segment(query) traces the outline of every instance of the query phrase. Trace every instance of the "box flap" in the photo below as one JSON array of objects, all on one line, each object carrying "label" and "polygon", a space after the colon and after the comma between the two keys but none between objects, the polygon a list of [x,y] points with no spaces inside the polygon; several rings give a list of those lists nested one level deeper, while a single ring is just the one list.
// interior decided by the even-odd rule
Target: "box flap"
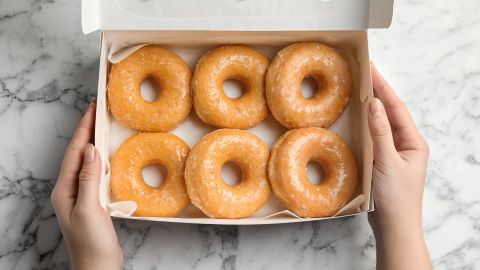
[{"label": "box flap", "polygon": [[384,28],[389,26],[391,22],[393,6],[393,0],[273,0],[204,0],[200,1],[190,0],[82,0],[82,27],[85,34],[98,30],[208,30],[259,30],[355,30],[373,28]]}]

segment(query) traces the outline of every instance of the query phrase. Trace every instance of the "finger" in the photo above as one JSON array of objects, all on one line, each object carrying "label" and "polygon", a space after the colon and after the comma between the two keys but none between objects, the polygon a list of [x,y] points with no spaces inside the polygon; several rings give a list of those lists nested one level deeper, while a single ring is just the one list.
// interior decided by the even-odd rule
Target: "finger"
[{"label": "finger", "polygon": [[397,154],[394,143],[390,124],[385,111],[384,107],[382,103],[379,99],[375,98],[369,104],[368,122],[370,133],[372,138],[374,149],[374,158],[376,162],[381,161],[385,161]]},{"label": "finger", "polygon": [[96,149],[91,143],[86,145],[84,153],[83,164],[79,176],[78,189],[78,193],[76,202],[75,207],[84,207],[87,209],[92,209],[92,207],[99,205],[99,186],[101,170],[101,163],[100,158]]},{"label": "finger", "polygon": [[391,125],[395,132],[395,136],[399,138],[399,142],[404,145],[397,145],[397,147],[404,148],[415,148],[421,141],[421,137],[409,112],[405,105],[395,93],[393,89],[379,72],[373,64],[371,65],[372,75],[372,83],[376,95],[383,103]]},{"label": "finger", "polygon": [[373,230],[374,230],[375,224],[375,218],[374,213],[376,212],[369,212],[368,215],[368,222],[370,226],[372,229]]},{"label": "finger", "polygon": [[90,142],[94,128],[95,116],[95,104],[92,102],[78,125],[70,143],[66,150],[57,182],[55,188],[58,192],[58,196],[62,197],[62,199],[69,199],[72,204],[75,200],[77,189],[78,174],[82,164],[82,156],[85,145]]}]

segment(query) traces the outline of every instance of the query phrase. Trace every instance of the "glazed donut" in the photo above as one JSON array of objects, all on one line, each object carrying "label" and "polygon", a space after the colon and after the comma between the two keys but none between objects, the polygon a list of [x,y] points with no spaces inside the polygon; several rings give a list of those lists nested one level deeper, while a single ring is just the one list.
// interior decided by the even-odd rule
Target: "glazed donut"
[{"label": "glazed donut", "polygon": [[[209,217],[216,218],[244,218],[252,215],[265,204],[271,193],[270,185],[267,179],[267,166],[269,155],[269,150],[266,144],[256,136],[245,131],[232,129],[219,129],[205,136],[194,146],[187,160],[185,172],[185,179],[188,193],[193,204]],[[235,162],[242,170],[242,179],[238,184],[231,186],[222,181],[221,168],[228,161]]]},{"label": "glazed donut", "polygon": [[[217,127],[245,129],[249,128],[259,123],[267,117],[268,113],[268,107],[265,99],[264,84],[264,77],[269,63],[268,59],[259,52],[252,48],[246,46],[234,45],[230,45],[217,48],[208,52],[201,58],[196,67],[192,80],[192,86],[195,111],[199,118],[206,123]],[[223,88],[223,83],[230,79],[237,80],[243,87],[243,96],[233,99],[225,95]]]},{"label": "glazed donut", "polygon": [[[278,52],[268,69],[266,77],[266,96],[269,108],[273,115],[281,124],[290,129],[305,127],[326,127],[334,123],[344,110],[348,103],[352,86],[352,80],[348,62],[337,52],[332,48],[319,43],[305,42],[290,45]],[[307,99],[302,96],[301,87],[303,79],[309,77],[314,78],[317,83],[318,89],[312,98]]]},{"label": "glazed donut", "polygon": [[[122,61],[112,66],[109,78],[108,91],[108,102],[109,108],[115,118],[124,125],[135,130],[156,132],[163,131],[168,131],[174,128],[184,121],[188,115],[192,107],[190,88],[191,73],[186,63],[178,56],[172,52],[157,46],[149,45],[141,48],[130,55]],[[146,80],[151,80],[158,94],[157,100],[149,102],[142,98],[140,89],[141,83]]]},{"label": "glazed donut", "polygon": [[[326,129],[313,127],[292,130],[285,133],[274,145],[268,167],[269,180],[275,195],[289,210],[302,217],[321,217],[332,216],[352,198],[357,186],[357,168],[355,156],[351,150],[337,134]],[[308,180],[307,171],[307,163],[312,160],[318,162],[323,168],[324,176],[319,185],[314,185]]]},{"label": "glazed donut", "polygon": [[[178,215],[190,202],[186,189],[184,178],[184,170],[187,157],[190,150],[187,144],[175,135],[166,133],[139,133],[128,138],[120,147],[111,159],[111,190],[115,201],[135,201],[137,205],[135,216],[164,217],[173,217]],[[167,175],[162,184],[157,189],[146,184],[142,175],[142,169],[146,166],[152,164],[161,164],[167,169]]]}]

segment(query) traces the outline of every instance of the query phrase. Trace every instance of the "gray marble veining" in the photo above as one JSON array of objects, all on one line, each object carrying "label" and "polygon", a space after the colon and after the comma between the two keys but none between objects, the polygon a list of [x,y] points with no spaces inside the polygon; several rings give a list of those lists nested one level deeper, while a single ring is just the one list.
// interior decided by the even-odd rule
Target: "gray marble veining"
[{"label": "gray marble veining", "polygon": [[[68,255],[48,197],[56,179],[65,147],[82,112],[96,91],[98,66],[98,34],[84,36],[80,31],[80,1],[54,0],[2,0],[0,4],[0,269],[67,269]],[[451,1],[442,0],[430,1],[396,1],[392,27],[387,30],[370,30],[370,49],[373,59],[410,108],[417,124],[430,143],[431,153],[424,202],[424,225],[428,247],[436,269],[480,269],[480,15],[480,2],[467,0]],[[375,242],[365,216],[321,222],[268,226],[203,226],[124,221],[114,221],[125,254],[125,269],[373,269],[375,265]]]}]

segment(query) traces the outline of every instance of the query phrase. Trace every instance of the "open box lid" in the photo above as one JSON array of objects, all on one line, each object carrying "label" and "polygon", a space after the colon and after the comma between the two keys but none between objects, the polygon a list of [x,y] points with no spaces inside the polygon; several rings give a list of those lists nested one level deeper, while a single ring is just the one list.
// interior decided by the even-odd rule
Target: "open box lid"
[{"label": "open box lid", "polygon": [[384,28],[389,27],[392,17],[393,4],[394,0],[256,0],[112,0],[82,0],[82,29],[85,34],[98,30],[251,30],[259,31],[292,30],[358,30],[372,28]]}]

